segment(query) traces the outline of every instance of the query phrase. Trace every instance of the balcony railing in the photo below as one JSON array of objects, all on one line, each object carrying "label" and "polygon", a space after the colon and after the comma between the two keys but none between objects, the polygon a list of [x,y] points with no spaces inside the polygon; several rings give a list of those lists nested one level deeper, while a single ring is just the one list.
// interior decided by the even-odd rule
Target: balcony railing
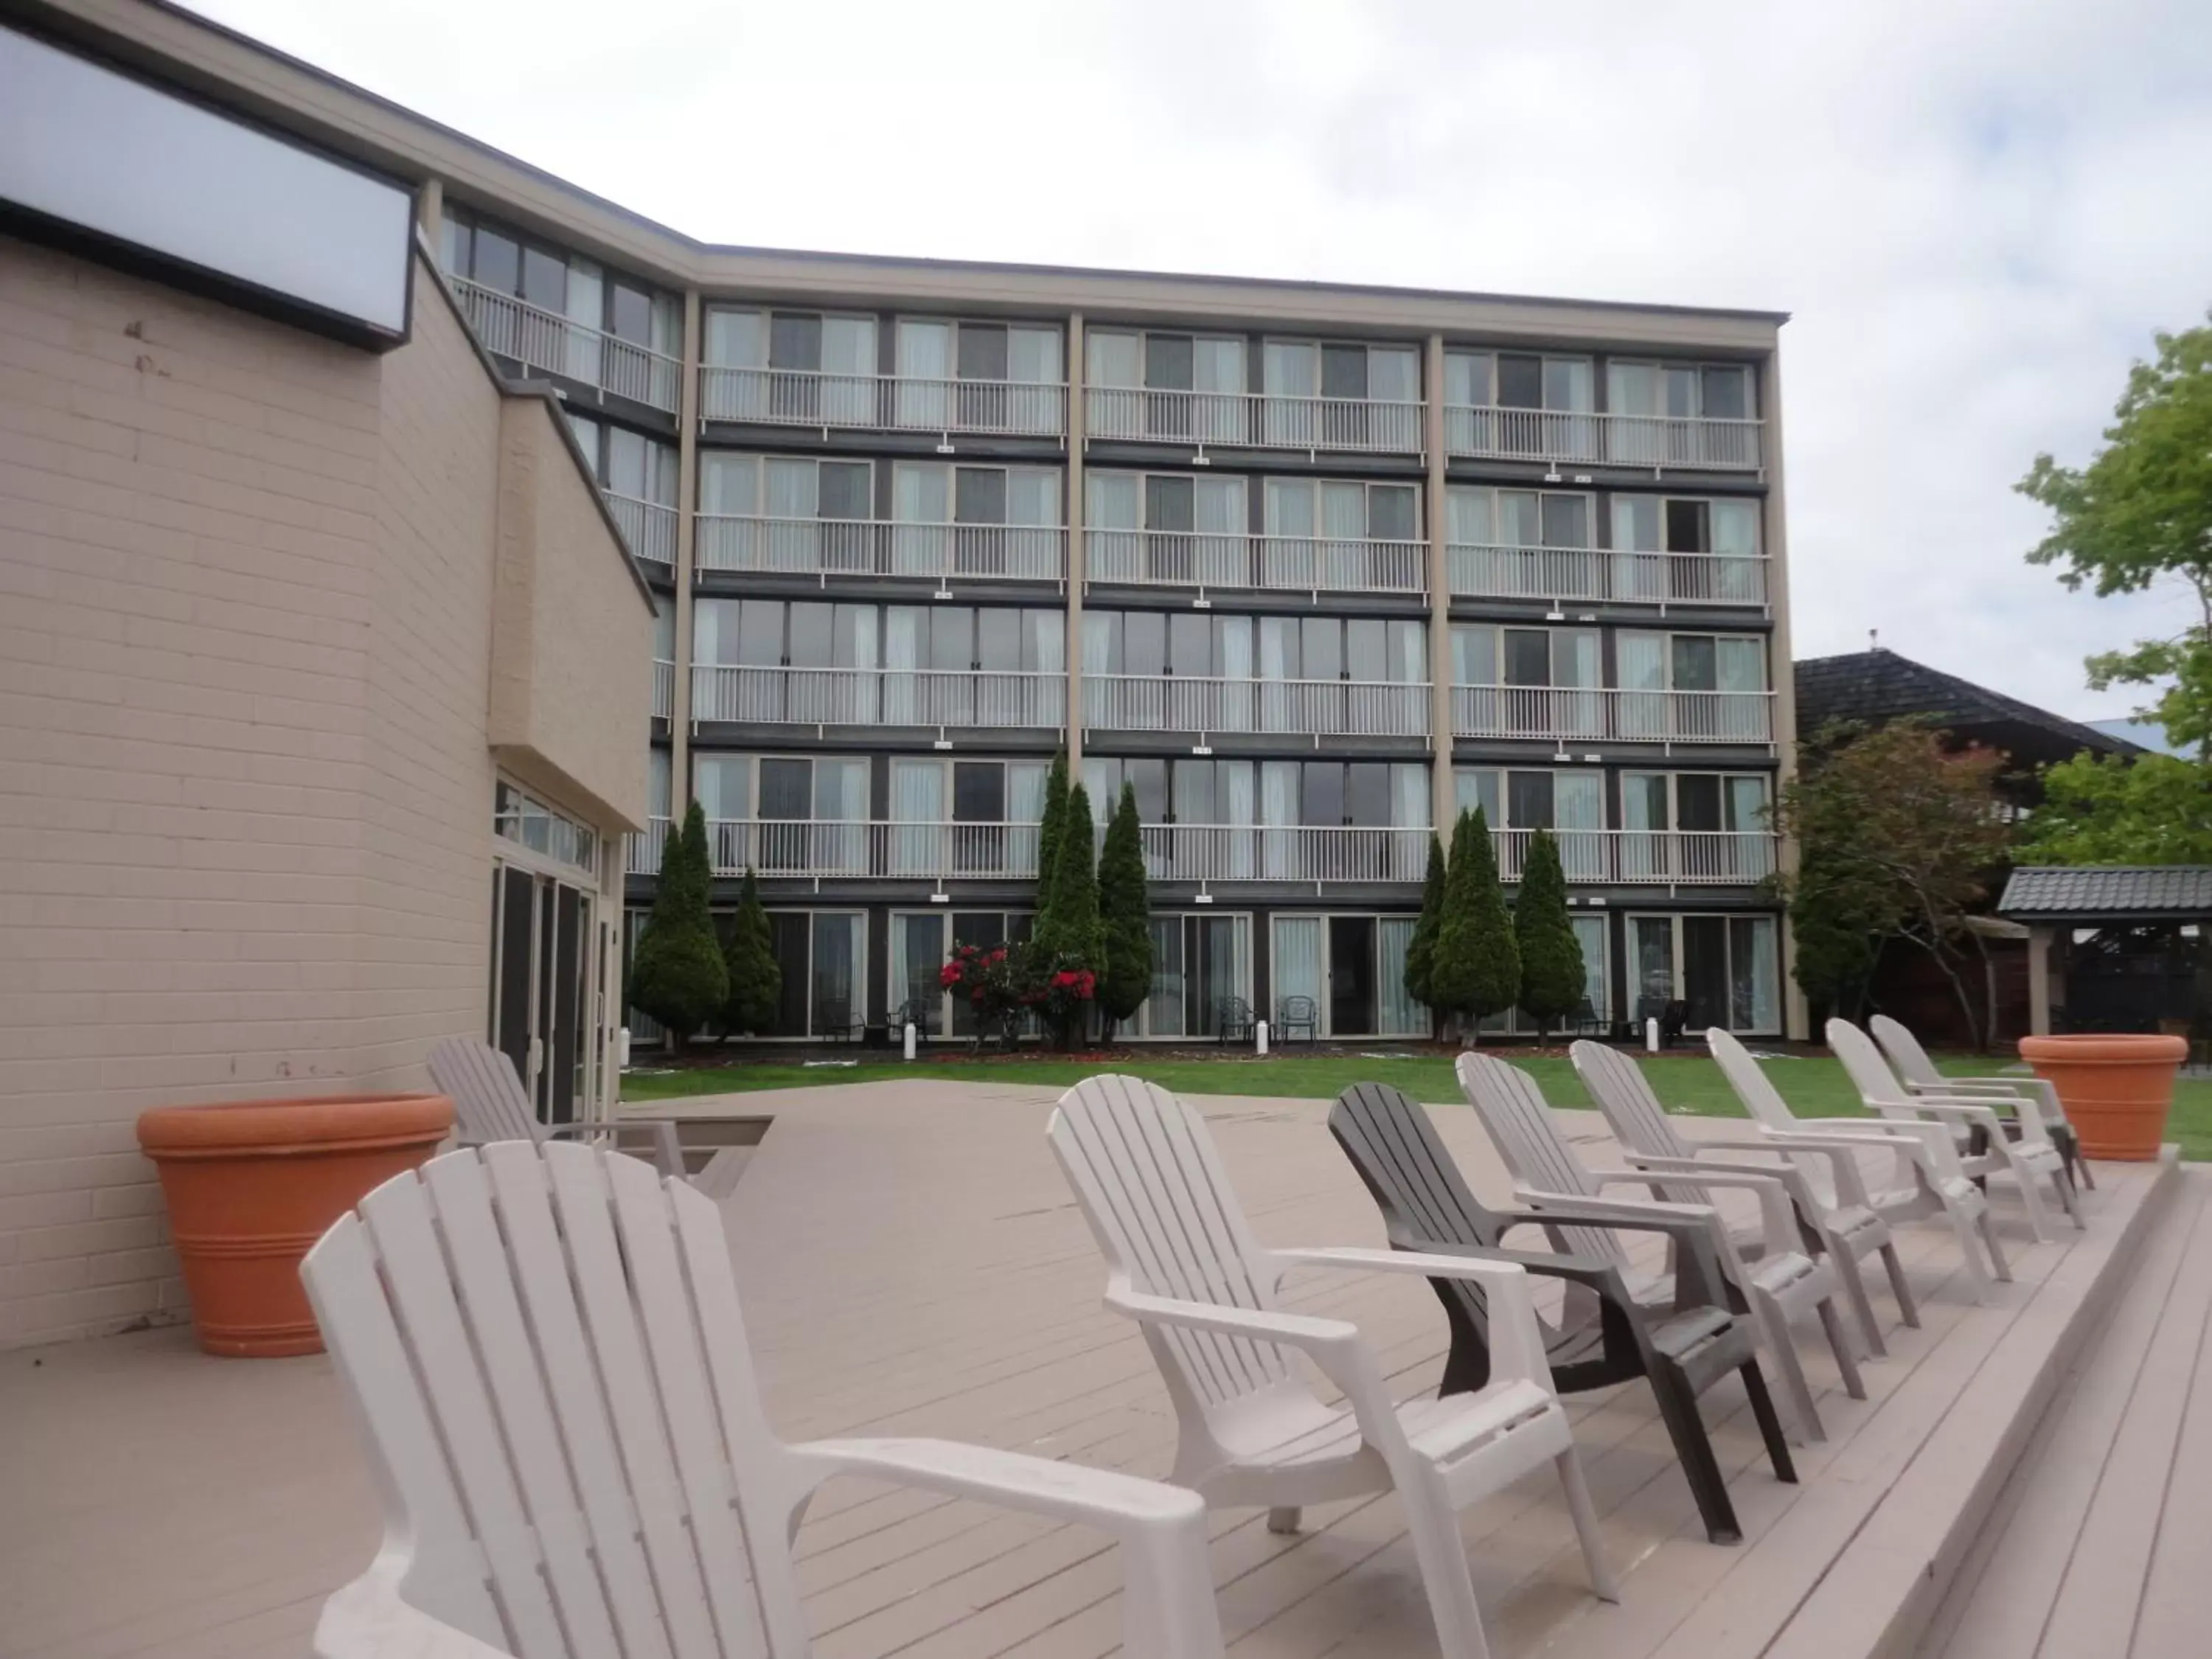
[{"label": "balcony railing", "polygon": [[1085,532],[1086,579],[1092,583],[1224,589],[1420,594],[1425,592],[1425,544],[1415,541],[1332,538],[1092,528]]},{"label": "balcony railing", "polygon": [[1446,551],[1450,592],[1461,596],[1565,601],[1762,606],[1766,603],[1766,561],[1761,556],[1705,553],[1671,553],[1452,544]]},{"label": "balcony railing", "polygon": [[1202,448],[1209,445],[1319,452],[1419,454],[1423,406],[1418,403],[1225,392],[1204,392],[1093,386],[1085,392],[1086,434],[1089,439],[1170,443]]},{"label": "balcony railing", "polygon": [[1066,433],[1066,389],[1064,383],[932,379],[744,367],[708,367],[701,374],[702,415],[710,421],[949,434],[958,433],[1061,438]]},{"label": "balcony railing", "polygon": [[923,880],[939,882],[951,879],[1034,879],[1037,873],[1039,826],[1035,823],[719,819],[708,821],[710,856],[717,876],[739,876],[748,868],[769,878]]},{"label": "balcony railing", "polygon": [[490,353],[590,385],[607,393],[671,412],[678,410],[680,373],[678,360],[465,278],[449,278],[482,344]]},{"label": "balcony railing", "polygon": [[1206,825],[1177,823],[1146,826],[1141,834],[1150,880],[1201,884],[1248,881],[1419,884],[1425,877],[1430,829],[1350,826]]},{"label": "balcony railing", "polygon": [[888,523],[875,521],[702,514],[697,520],[697,568],[705,570],[814,576],[891,577],[932,580],[1008,580],[1059,583],[1066,575],[1066,531],[1053,526]]},{"label": "balcony railing", "polygon": [[1578,462],[1642,467],[1755,471],[1763,467],[1762,422],[1757,420],[1608,414],[1484,406],[1449,405],[1444,410],[1446,453],[1477,458]]},{"label": "balcony railing", "polygon": [[672,720],[676,666],[673,662],[666,659],[656,659],[653,664],[653,702],[652,712],[654,717],[665,720]]},{"label": "balcony railing", "polygon": [[1640,690],[1637,690],[1457,685],[1453,688],[1453,724],[1455,736],[1498,738],[1615,739],[1626,741],[1768,744],[1772,738],[1771,691]]},{"label": "balcony railing", "polygon": [[628,837],[626,868],[629,874],[658,876],[672,820],[665,817],[651,817],[645,831]]},{"label": "balcony railing", "polygon": [[1337,680],[1231,679],[1174,676],[1085,675],[1084,723],[1086,729],[1200,734],[1274,733],[1383,737],[1425,737],[1429,731],[1427,684]]},{"label": "balcony railing", "polygon": [[1057,730],[1065,724],[1066,676],[1059,672],[797,667],[697,665],[693,668],[691,720],[703,722]]},{"label": "balcony railing", "polygon": [[[1767,831],[1703,831],[1554,829],[1550,832],[1559,849],[1566,879],[1571,883],[1628,884],[1750,884],[1768,879],[1776,869],[1776,837]],[[1503,829],[1491,832],[1502,881],[1516,882],[1521,878],[1532,830]]]},{"label": "balcony railing", "polygon": [[675,507],[605,489],[604,497],[626,544],[634,557],[673,568],[676,559],[678,511]]}]

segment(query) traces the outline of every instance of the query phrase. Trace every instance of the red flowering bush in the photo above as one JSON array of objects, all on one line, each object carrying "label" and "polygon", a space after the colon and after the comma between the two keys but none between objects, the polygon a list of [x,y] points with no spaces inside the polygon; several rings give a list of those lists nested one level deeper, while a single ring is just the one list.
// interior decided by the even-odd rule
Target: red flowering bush
[{"label": "red flowering bush", "polygon": [[1010,1030],[1013,1021],[1030,999],[1018,961],[1007,947],[959,945],[940,970],[940,986],[963,994],[975,1012],[980,1030]]}]

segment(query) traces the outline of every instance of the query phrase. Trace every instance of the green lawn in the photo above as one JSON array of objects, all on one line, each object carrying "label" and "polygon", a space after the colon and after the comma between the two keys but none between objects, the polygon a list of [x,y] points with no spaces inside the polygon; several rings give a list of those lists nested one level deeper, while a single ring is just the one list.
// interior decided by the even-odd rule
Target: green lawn
[{"label": "green lawn", "polygon": [[[1347,1054],[1324,1055],[1147,1060],[1137,1055],[1114,1066],[1152,1079],[1178,1092],[1328,1099],[1355,1081],[1386,1082],[1429,1103],[1456,1103],[1460,1097],[1449,1059],[1438,1054],[1376,1058]],[[1045,1059],[982,1061],[949,1058],[917,1062],[869,1061],[848,1066],[767,1063],[632,1073],[623,1079],[622,1098],[635,1103],[702,1094],[923,1077],[1012,1084],[1067,1085],[1102,1068],[1097,1065]],[[1707,1115],[1741,1116],[1741,1110],[1716,1065],[1703,1055],[1665,1055],[1642,1060],[1662,1100],[1672,1109]],[[1772,1060],[1766,1067],[1787,1100],[1802,1115],[1837,1115],[1861,1110],[1838,1063],[1825,1055]],[[2185,1158],[2212,1159],[2212,1081],[2187,1079],[2179,1084],[2167,1138],[2180,1141]],[[1553,1104],[1580,1107],[1590,1104],[1565,1059],[1541,1057],[1516,1060],[1534,1073]],[[2003,1061],[1988,1057],[1944,1058],[1942,1069],[1958,1074],[1995,1074]]]}]

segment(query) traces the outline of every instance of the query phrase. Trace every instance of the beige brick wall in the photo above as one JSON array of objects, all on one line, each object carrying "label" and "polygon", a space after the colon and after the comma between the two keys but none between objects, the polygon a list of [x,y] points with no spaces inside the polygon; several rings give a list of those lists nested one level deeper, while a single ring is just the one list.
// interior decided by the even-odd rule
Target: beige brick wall
[{"label": "beige brick wall", "polygon": [[[418,1085],[431,1039],[483,1028],[494,767],[485,731],[501,398],[430,278],[418,269],[413,342],[381,358],[37,247],[0,237],[0,1347],[180,1316],[182,1302],[152,1169],[135,1151],[135,1115],[157,1103]],[[625,727],[645,727],[642,694]]]}]

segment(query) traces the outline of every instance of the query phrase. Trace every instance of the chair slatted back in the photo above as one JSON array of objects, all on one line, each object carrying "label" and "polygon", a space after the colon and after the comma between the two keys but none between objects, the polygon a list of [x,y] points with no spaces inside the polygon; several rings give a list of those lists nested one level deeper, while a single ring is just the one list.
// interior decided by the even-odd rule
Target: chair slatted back
[{"label": "chair slatted back", "polygon": [[[1516,1182],[1530,1190],[1569,1197],[1598,1197],[1597,1184],[1565,1140],[1535,1080],[1528,1073],[1490,1055],[1466,1053],[1458,1057],[1455,1070],[1459,1084]],[[1620,1266],[1626,1265],[1626,1254],[1614,1231],[1569,1226],[1552,1229],[1562,1249]]]},{"label": "chair slatted back", "polygon": [[1913,1117],[1909,1094],[1897,1079],[1874,1040],[1853,1024],[1839,1018],[1831,1018],[1824,1030],[1828,1046],[1841,1061],[1852,1083],[1866,1103],[1887,1116]]},{"label": "chair slatted back", "polygon": [[[1359,1084],[1341,1093],[1329,1113],[1328,1127],[1380,1209],[1392,1244],[1417,1250],[1432,1243],[1495,1249],[1501,1244],[1507,1222],[1475,1200],[1425,1109],[1390,1085]],[[1478,1321],[1486,1323],[1486,1305],[1480,1286],[1465,1280],[1436,1280],[1439,1293],[1464,1302]]]},{"label": "chair slatted back", "polygon": [[465,1144],[481,1145],[506,1140],[538,1140],[541,1129],[522,1081],[507,1056],[480,1038],[462,1036],[444,1039],[433,1047],[428,1066],[437,1090],[453,1099],[459,1137]]},{"label": "chair slatted back", "polygon": [[[1651,1158],[1683,1158],[1696,1156],[1671,1122],[1641,1067],[1630,1056],[1613,1048],[1583,1040],[1571,1045],[1571,1059],[1576,1073],[1599,1108],[1617,1139],[1629,1150]],[[1656,1194],[1668,1201],[1711,1205],[1713,1201],[1709,1189],[1695,1182],[1677,1181],[1662,1183]]]},{"label": "chair slatted back", "polygon": [[794,1659],[807,1647],[772,1462],[779,1452],[762,1410],[720,1216],[712,1202],[634,1158],[580,1146],[508,1140],[450,1153],[384,1183],[328,1231],[301,1269],[334,1363],[367,1430],[392,1514],[388,1531],[408,1539],[412,1562],[402,1594],[423,1612],[526,1659]]},{"label": "chair slatted back", "polygon": [[1943,1081],[1942,1074],[1916,1036],[1899,1021],[1878,1013],[1869,1022],[1869,1030],[1899,1075],[1910,1084],[1923,1086],[1940,1086]]},{"label": "chair slatted back", "polygon": [[[1213,1305],[1267,1311],[1275,1307],[1273,1283],[1255,1264],[1260,1255],[1200,1115],[1185,1103],[1157,1085],[1127,1076],[1107,1074],[1087,1079],[1063,1095],[1049,1122],[1048,1138],[1109,1262],[1137,1291]],[[1161,1334],[1185,1383],[1201,1405],[1216,1407],[1280,1383],[1293,1375],[1288,1358],[1276,1344],[1170,1328]]]},{"label": "chair slatted back", "polygon": [[[1772,1130],[1794,1131],[1799,1127],[1793,1111],[1748,1050],[1734,1036],[1715,1026],[1706,1030],[1707,1047],[1741,1104],[1758,1124]],[[1838,1199],[1833,1170],[1824,1156],[1808,1153],[1792,1155],[1790,1161],[1807,1183],[1814,1196],[1827,1207],[1833,1208]]]}]

